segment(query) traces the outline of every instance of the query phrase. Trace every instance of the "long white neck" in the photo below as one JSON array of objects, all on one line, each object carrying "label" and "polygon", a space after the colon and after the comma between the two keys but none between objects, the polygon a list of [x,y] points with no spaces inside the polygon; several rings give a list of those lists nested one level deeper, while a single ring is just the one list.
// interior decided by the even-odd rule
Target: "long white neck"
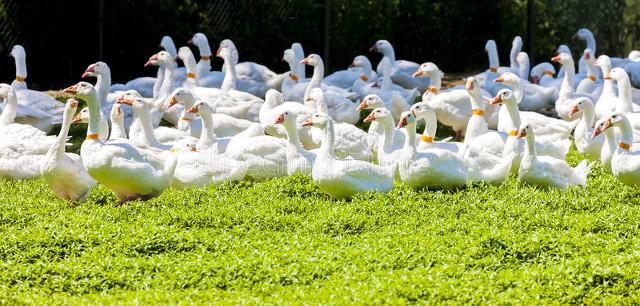
[{"label": "long white neck", "polygon": [[[194,58],[192,56],[188,56],[182,59],[186,68],[187,72],[187,77],[184,82],[184,87],[188,89],[192,89],[198,86],[198,77],[197,65]],[[195,76],[195,78],[188,77],[191,76]]]},{"label": "long white neck", "polygon": [[512,90],[516,99],[516,102],[519,103],[524,99],[524,93],[522,88],[521,83],[519,79],[518,78],[515,82],[513,87]]},{"label": "long white neck", "polygon": [[[603,88],[601,96],[610,95],[616,94],[615,93],[615,85],[612,79],[608,78],[610,79],[604,79]],[[611,65],[610,62],[607,66],[607,64],[600,65],[601,70],[603,76],[610,74],[611,69]]]},{"label": "long white neck", "polygon": [[111,131],[109,135],[109,139],[127,138],[126,133],[124,127],[123,117],[122,116],[118,117],[111,116]]},{"label": "long white neck", "polygon": [[22,78],[27,78],[27,73],[26,56],[19,55],[14,58],[15,59],[16,77],[17,78],[21,77]]},{"label": "long white neck", "polygon": [[[207,41],[197,44],[200,53],[200,57],[201,57],[197,64],[197,77],[201,78],[205,76],[210,70],[211,72],[211,55],[212,55],[208,40]],[[203,56],[206,57],[208,56],[208,59],[203,59]]]},{"label": "long white neck", "polygon": [[471,91],[468,91],[470,98],[470,102],[473,110],[477,109],[480,110],[484,111],[486,108],[486,103],[481,99],[483,99],[480,94],[479,90],[475,90]]},{"label": "long white neck", "polygon": [[414,121],[412,122],[408,122],[405,128],[407,137],[405,137],[405,141],[404,143],[403,150],[406,150],[411,152],[415,152],[416,150],[416,122]]},{"label": "long white neck", "polygon": [[589,105],[582,110],[583,114],[583,119],[587,127],[592,128],[594,127],[595,119],[595,113],[593,105]]},{"label": "long white neck", "polygon": [[425,123],[425,127],[423,132],[423,136],[433,137],[434,139],[437,132],[437,119],[436,115],[434,111],[429,111],[431,112],[427,112],[427,114],[423,115],[419,118],[417,119],[423,119]]},{"label": "long white neck", "polygon": [[224,59],[225,65],[225,73],[221,88],[224,91],[228,91],[234,89],[236,89],[236,74],[235,65],[229,55],[225,55],[223,59]]},{"label": "long white neck", "polygon": [[15,92],[10,92],[5,99],[5,107],[0,117],[0,125],[7,125],[15,122],[17,111],[17,98]]},{"label": "long white neck", "polygon": [[104,71],[97,75],[95,88],[99,98],[101,104],[106,103],[108,94],[110,90],[111,82],[111,75],[109,67],[104,67]]},{"label": "long white neck", "polygon": [[487,47],[487,51],[489,62],[489,68],[498,68],[500,65],[499,61],[499,57],[497,51],[495,47],[495,45],[489,45],[488,49]]},{"label": "long white neck", "polygon": [[305,93],[304,98],[308,97],[312,88],[321,88],[321,84],[324,76],[324,66],[322,62],[321,62],[319,63],[314,64],[314,68],[312,77],[305,91]]},{"label": "long white neck", "polygon": [[160,64],[164,67],[165,73],[162,85],[159,92],[159,99],[163,99],[169,95],[171,91],[173,80],[174,71],[175,67],[175,63],[171,62],[173,63],[164,64]]},{"label": "long white neck", "polygon": [[140,109],[140,111],[135,114],[141,125],[145,139],[148,143],[149,146],[158,147],[162,147],[162,145],[155,136],[154,131],[153,125],[148,112],[146,109]]},{"label": "long white neck", "polygon": [[153,86],[153,98],[155,99],[159,98],[161,88],[163,83],[164,83],[165,71],[164,67],[160,66],[159,65],[157,72],[157,76]]},{"label": "long white neck", "polygon": [[316,109],[318,112],[322,112],[327,114],[329,113],[327,104],[323,94],[316,99],[314,100]]},{"label": "long white neck", "polygon": [[627,113],[633,113],[633,102],[631,86],[629,78],[625,73],[621,74],[621,79],[617,80],[618,89],[618,93],[620,102],[616,107],[616,112]]},{"label": "long white neck", "polygon": [[384,91],[390,91],[392,87],[391,73],[391,69],[390,64],[385,64],[383,67],[383,76],[382,80],[381,89]]},{"label": "long white neck", "polygon": [[605,141],[603,145],[603,150],[608,149],[610,154],[616,150],[617,143],[616,140],[616,135],[614,129],[615,128],[607,128],[609,129],[604,130],[605,137]]},{"label": "long white neck", "polygon": [[530,156],[528,157],[534,159],[538,156],[537,155],[535,143],[535,139],[534,135],[530,134],[527,134],[526,139],[526,155]]},{"label": "long white neck", "polygon": [[588,48],[592,50],[594,57],[596,54],[596,43],[595,38],[592,33],[589,33],[585,39],[587,47]]},{"label": "long white neck", "polygon": [[530,68],[530,64],[528,58],[526,58],[520,63],[519,64],[519,77],[526,80],[529,78]]},{"label": "long white neck", "polygon": [[379,135],[379,137],[382,137],[380,143],[382,148],[386,151],[390,149],[393,143],[394,129],[394,125],[393,118],[390,116],[386,116],[378,119],[383,128],[383,135]]},{"label": "long white neck", "polygon": [[389,48],[383,48],[382,50],[383,56],[389,60],[392,65],[394,64],[396,60],[395,56],[395,52],[392,46],[387,47]]},{"label": "long white neck", "polygon": [[361,73],[367,78],[371,78],[372,76],[372,66],[371,62],[367,59],[366,58],[362,60],[362,64],[360,65]]},{"label": "long white neck", "polygon": [[431,75],[430,76],[430,82],[429,86],[431,87],[435,87],[438,90],[440,90],[442,85],[441,86],[442,73],[439,71],[437,71]]},{"label": "long white neck", "polygon": [[572,60],[569,63],[565,64],[563,63],[562,67],[564,68],[565,72],[565,73],[561,86],[559,95],[562,97],[563,96],[570,95],[573,91],[573,81],[575,74],[575,68]]},{"label": "long white neck", "polygon": [[510,68],[515,72],[519,71],[519,64],[517,61],[517,55],[521,50],[521,46],[518,44],[514,44],[510,52]]},{"label": "long white neck", "polygon": [[[505,106],[509,115],[509,121],[510,125],[508,127],[510,131],[513,130],[518,130],[521,124],[521,120],[519,112],[519,110],[516,103],[515,102],[511,102],[509,103],[503,103],[503,106]],[[502,119],[501,117],[500,120]]]},{"label": "long white neck", "polygon": [[100,130],[100,124],[102,120],[102,113],[98,99],[97,94],[93,89],[84,99],[88,106],[89,112],[89,121],[87,130],[87,134],[98,134],[99,136]]},{"label": "long white neck", "polygon": [[625,118],[621,121],[621,125],[616,127],[619,129],[620,135],[620,142],[623,142],[629,145],[633,144],[633,133],[629,120]]},{"label": "long white neck", "polygon": [[320,148],[320,152],[326,157],[335,158],[334,149],[335,133],[333,123],[329,120],[324,128],[323,139]]},{"label": "long white neck", "polygon": [[304,151],[304,150],[300,143],[298,131],[296,127],[295,122],[287,121],[285,121],[283,125],[286,131],[288,139],[289,147],[294,149],[299,152]]},{"label": "long white neck", "polygon": [[64,113],[63,118],[61,129],[56,139],[56,142],[52,146],[47,153],[48,156],[55,156],[58,160],[64,156],[67,139],[73,114],[66,113],[71,111],[66,108]]},{"label": "long white neck", "polygon": [[193,121],[196,118],[194,113],[187,112],[195,103],[194,99],[188,98],[181,102],[181,103],[184,107],[181,113],[181,114],[180,118],[184,118],[186,119],[179,119],[177,125],[178,130],[187,133],[191,134],[190,133]]},{"label": "long white neck", "polygon": [[201,114],[202,121],[203,127],[199,141],[197,147],[204,149],[210,148],[217,140],[214,129],[214,124],[212,115],[209,111],[205,113]]}]

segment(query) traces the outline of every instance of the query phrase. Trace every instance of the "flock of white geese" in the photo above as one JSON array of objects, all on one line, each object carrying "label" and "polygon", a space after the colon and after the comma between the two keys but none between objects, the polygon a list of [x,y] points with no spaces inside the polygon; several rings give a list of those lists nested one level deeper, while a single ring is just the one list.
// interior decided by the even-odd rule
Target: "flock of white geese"
[{"label": "flock of white geese", "polygon": [[[488,70],[466,78],[466,85],[441,89],[443,73],[432,61],[421,64],[396,59],[393,46],[386,40],[378,40],[370,50],[383,54],[375,70],[366,55],[356,56],[349,68],[325,76],[322,58],[315,53],[305,57],[301,44],[295,43],[282,54],[290,70],[279,74],[255,62],[240,62],[238,50],[230,39],[222,40],[214,55],[205,34],[197,33],[188,41],[200,51],[198,61],[188,46],[177,49],[169,36],[161,38],[162,51],[152,55],[144,66],[157,66],[157,77],[140,77],[123,84],[111,84],[111,71],[104,61],[89,65],[82,78],[96,77],[96,83],[80,82],[63,90],[88,104],[78,112],[79,101],[71,97],[63,104],[44,93],[28,89],[25,48],[16,44],[10,52],[16,63],[16,79],[10,84],[0,84],[1,107],[0,128],[0,179],[43,178],[59,197],[73,201],[85,201],[97,182],[116,193],[120,204],[132,200],[153,198],[171,187],[179,189],[233,180],[261,180],[295,174],[310,175],[319,189],[335,198],[351,198],[354,194],[367,191],[387,192],[398,181],[415,188],[443,189],[458,188],[475,181],[501,185],[512,173],[528,184],[564,189],[570,186],[585,186],[593,161],[599,161],[623,184],[640,186],[640,91],[633,87],[640,85],[640,52],[634,51],[625,59],[596,54],[596,41],[591,31],[582,28],[574,35],[587,43],[577,69],[567,45],[561,45],[550,61],[560,64],[557,74],[553,64],[544,61],[530,68],[528,55],[522,51],[522,38],[514,38],[508,66],[500,66],[496,43],[490,39],[485,46],[489,62]],[[86,137],[78,154],[66,152],[70,124],[88,123]],[[573,168],[564,160],[572,142],[586,159]],[[454,129],[457,138],[436,141],[437,122]],[[370,110],[363,122],[371,122],[367,132],[355,126],[363,110]],[[211,62],[217,57],[224,61],[221,71],[213,71]],[[415,127],[424,120],[425,130],[419,135]],[[47,135],[55,126],[61,126],[59,135]],[[305,74],[305,64],[313,67],[311,78]]]}]

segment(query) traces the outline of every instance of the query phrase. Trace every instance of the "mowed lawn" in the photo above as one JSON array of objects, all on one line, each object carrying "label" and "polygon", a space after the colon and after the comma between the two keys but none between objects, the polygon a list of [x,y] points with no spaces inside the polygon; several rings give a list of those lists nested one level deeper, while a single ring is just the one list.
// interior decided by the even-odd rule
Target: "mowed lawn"
[{"label": "mowed lawn", "polygon": [[[212,302],[263,304],[280,303],[338,304],[427,302],[434,303],[498,303],[502,302],[543,303],[637,303],[640,299],[640,281],[639,190],[621,185],[598,165],[590,176],[588,189],[573,188],[565,193],[555,190],[547,191],[524,185],[513,178],[501,186],[474,185],[457,192],[414,190],[399,185],[389,194],[363,194],[349,202],[331,200],[317,189],[309,178],[290,177],[258,183],[240,182],[183,191],[169,190],[159,198],[146,202],[133,202],[114,209],[115,196],[103,187],[96,188],[89,202],[74,206],[57,199],[42,180],[0,183],[0,304],[16,304],[22,302],[45,304]],[[581,157],[573,150],[569,160],[575,165]]]}]

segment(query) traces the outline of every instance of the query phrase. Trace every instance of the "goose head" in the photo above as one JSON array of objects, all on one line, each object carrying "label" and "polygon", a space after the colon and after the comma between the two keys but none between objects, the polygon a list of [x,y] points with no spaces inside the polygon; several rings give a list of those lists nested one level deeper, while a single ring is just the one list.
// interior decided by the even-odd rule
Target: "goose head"
[{"label": "goose head", "polygon": [[465,84],[465,88],[469,93],[469,94],[473,96],[478,96],[476,95],[480,94],[480,89],[477,80],[476,81],[475,77],[467,77],[466,80]]},{"label": "goose head", "polygon": [[153,55],[152,55],[144,65],[144,67],[148,67],[153,65],[154,66],[158,65],[158,53],[157,53]]},{"label": "goose head", "polygon": [[77,100],[73,98],[69,98],[66,102],[64,111],[64,115],[65,120],[73,120],[75,114],[77,110],[77,108],[79,104],[78,100]]},{"label": "goose head", "polygon": [[5,101],[7,101],[7,98],[11,96],[15,95],[15,91],[13,89],[10,85],[5,83],[1,83],[0,86],[0,98],[1,98]]},{"label": "goose head", "polygon": [[393,121],[391,112],[385,108],[376,108],[362,121],[367,122],[379,121],[384,120],[390,118],[391,118]]},{"label": "goose head", "polygon": [[416,116],[410,111],[405,111],[401,113],[400,120],[397,126],[398,129],[403,128],[410,124],[415,124],[416,118]]},{"label": "goose head", "polygon": [[491,105],[500,104],[514,104],[516,103],[515,99],[515,95],[511,89],[501,89],[496,95],[494,98],[489,101],[490,106]]},{"label": "goose head", "polygon": [[177,57],[185,63],[185,66],[188,62],[195,65],[195,58],[193,54],[193,53],[189,47],[183,46],[178,49]]},{"label": "goose head", "polygon": [[322,113],[314,113],[302,123],[302,126],[305,127],[313,126],[322,129],[326,128],[332,120],[330,116],[326,114]]},{"label": "goose head", "polygon": [[288,64],[290,69],[289,76],[293,81],[298,81],[299,77],[295,72],[296,60],[295,50],[294,52],[292,49],[285,49],[283,53],[282,61],[287,63]]},{"label": "goose head", "polygon": [[73,119],[71,123],[74,124],[84,123],[85,124],[89,122],[89,111],[88,107],[83,107],[80,111]]},{"label": "goose head", "polygon": [[295,123],[297,115],[294,113],[289,111],[285,111],[276,117],[275,122],[275,124],[291,125]]},{"label": "goose head", "polygon": [[186,111],[189,113],[194,113],[200,115],[201,117],[206,116],[210,116],[213,111],[210,105],[202,101],[200,101],[196,103]]},{"label": "goose head", "polygon": [[574,62],[572,56],[568,53],[562,52],[551,58],[552,63],[553,62],[557,62],[563,65],[564,66],[570,66],[574,64]]},{"label": "goose head", "polygon": [[623,114],[619,113],[616,113],[602,119],[596,123],[596,127],[593,132],[592,137],[593,138],[597,137],[600,134],[606,130],[614,126],[618,126],[622,124],[622,122],[627,119],[626,118]]},{"label": "goose head", "polygon": [[169,65],[173,65],[175,61],[175,59],[169,52],[165,51],[161,51],[159,52],[148,60],[152,62],[152,58],[155,56],[158,63],[159,64],[165,66]]},{"label": "goose head", "polygon": [[493,40],[487,40],[486,44],[485,45],[485,52],[491,52],[497,50],[497,46],[495,41]]},{"label": "goose head", "polygon": [[201,48],[204,46],[209,44],[207,37],[202,33],[198,32],[200,33],[195,33],[192,38],[188,40],[188,43],[194,45],[200,49]]},{"label": "goose head", "polygon": [[431,62],[427,62],[422,64],[421,64],[417,70],[413,73],[413,77],[421,77],[426,76],[430,77],[434,75],[436,73],[440,73],[440,71],[436,64],[435,64]]},{"label": "goose head", "polygon": [[378,95],[374,94],[370,94],[366,96],[365,96],[358,106],[357,109],[359,111],[365,109],[370,109],[381,108],[385,107],[385,103],[384,102]]},{"label": "goose head", "polygon": [[270,89],[266,92],[265,97],[265,102],[264,104],[270,107],[274,107],[281,104],[285,102],[285,99],[283,95],[278,90],[274,89]]},{"label": "goose head", "polygon": [[628,55],[628,57],[627,58],[635,62],[640,62],[640,51],[638,50],[632,50]]},{"label": "goose head", "polygon": [[176,54],[176,48],[175,44],[173,40],[170,36],[166,35],[164,36],[163,36],[159,45],[161,48],[168,52],[173,56],[177,55]]},{"label": "goose head", "polygon": [[322,99],[324,99],[324,94],[323,89],[315,87],[317,88],[313,88],[310,92],[309,97],[307,97],[306,102],[311,102],[315,104],[316,103]]},{"label": "goose head", "polygon": [[591,64],[595,63],[596,59],[595,59],[592,51],[590,48],[586,48],[583,53],[584,60]]},{"label": "goose head", "polygon": [[530,139],[532,138],[534,134],[532,126],[529,124],[524,124],[519,130],[516,136],[517,139],[524,138]]},{"label": "goose head", "polygon": [[612,66],[610,57],[606,55],[599,55],[595,63],[596,66],[603,68],[603,70],[608,71],[610,71]]},{"label": "goose head", "polygon": [[513,89],[514,88],[520,84],[520,78],[515,74],[511,72],[506,72],[494,80],[495,83],[502,83],[509,87]]},{"label": "goose head", "polygon": [[563,44],[559,45],[556,51],[556,54],[564,53],[571,54],[571,50],[570,49],[567,45]]},{"label": "goose head", "polygon": [[556,72],[556,71],[553,65],[547,62],[543,62],[543,63],[538,64],[532,68],[531,67],[530,76],[533,82],[534,83],[538,84],[540,80],[544,76],[546,75],[553,78]]},{"label": "goose head", "polygon": [[105,73],[109,70],[109,68],[107,64],[101,61],[95,63],[88,66],[82,76],[82,78],[92,77],[96,77]]},{"label": "goose head", "polygon": [[26,57],[26,53],[24,47],[20,45],[14,45],[11,50],[9,56],[10,56],[16,59],[25,59]]},{"label": "goose head", "polygon": [[368,50],[377,52],[382,53],[384,54],[386,51],[393,50],[393,48],[389,41],[385,40],[379,40]]},{"label": "goose head", "polygon": [[186,107],[191,107],[195,102],[195,98],[187,89],[183,88],[177,88],[169,95],[168,100],[168,107],[170,107],[178,103]]},{"label": "goose head", "polygon": [[124,115],[121,109],[120,104],[114,103],[111,110],[110,117],[110,118],[112,122],[120,122],[123,120],[124,116]]},{"label": "goose head", "polygon": [[569,114],[570,117],[586,109],[593,109],[593,103],[588,98],[584,97],[580,97],[573,102],[572,108]]},{"label": "goose head", "polygon": [[422,118],[426,118],[430,115],[435,113],[433,109],[426,103],[428,102],[420,102],[413,104],[410,109],[410,111],[415,117],[419,119]]},{"label": "goose head", "polygon": [[95,89],[93,85],[87,82],[81,81],[74,85],[68,87],[63,90],[64,93],[75,95],[81,99],[85,100],[85,98],[89,98],[91,95],[95,95],[96,93]]},{"label": "goose head", "polygon": [[323,64],[323,62],[320,56],[316,54],[311,54],[299,62],[306,65],[317,66],[322,66]]},{"label": "goose head", "polygon": [[572,37],[572,39],[576,39],[585,40],[589,38],[589,37],[593,37],[593,34],[589,29],[585,28],[580,28]]},{"label": "goose head", "polygon": [[611,70],[609,74],[605,76],[605,80],[608,76],[611,79],[615,80],[616,82],[620,82],[626,80],[629,78],[627,73],[624,69],[620,67],[616,67]]},{"label": "goose head", "polygon": [[223,58],[221,59],[231,58],[232,56],[232,49],[227,47],[222,47],[222,43],[221,42],[221,47],[217,49],[216,53],[216,57]]}]

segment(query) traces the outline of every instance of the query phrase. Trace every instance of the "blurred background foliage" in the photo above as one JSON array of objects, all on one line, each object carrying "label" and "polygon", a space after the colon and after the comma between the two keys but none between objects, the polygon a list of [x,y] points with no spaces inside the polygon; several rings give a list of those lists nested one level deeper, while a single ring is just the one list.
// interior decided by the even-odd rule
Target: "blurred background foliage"
[{"label": "blurred background foliage", "polygon": [[[122,82],[141,75],[155,75],[155,70],[142,68],[148,57],[158,50],[159,39],[164,35],[171,35],[178,46],[183,45],[197,31],[207,35],[214,51],[221,39],[230,38],[237,44],[241,59],[263,63],[280,73],[288,68],[281,61],[282,51],[296,41],[302,43],[306,53],[318,53],[324,57],[329,70],[343,69],[359,54],[367,55],[375,64],[381,56],[369,52],[368,48],[378,39],[387,39],[395,46],[397,58],[419,62],[434,61],[446,72],[480,71],[488,66],[484,46],[487,39],[496,39],[503,65],[508,65],[508,55],[514,35],[521,35],[534,62],[548,60],[560,43],[569,44],[575,57],[583,51],[584,43],[570,40],[577,29],[587,27],[595,33],[599,53],[625,57],[630,50],[639,49],[640,23],[640,0],[532,0],[534,9],[531,42],[527,38],[527,0],[434,1],[404,0],[227,0],[206,1],[186,0],[142,0],[130,1],[108,0],[0,0],[0,54],[7,54],[14,43],[24,44],[28,54],[29,83],[32,88],[49,89],[59,88],[78,80],[86,66],[98,60],[106,61],[111,67],[114,82]],[[2,56],[0,60],[0,81],[10,82],[14,75],[13,60]],[[100,42],[100,18],[101,4],[103,20],[102,48]],[[214,61],[214,69],[220,69],[221,60]]]}]

